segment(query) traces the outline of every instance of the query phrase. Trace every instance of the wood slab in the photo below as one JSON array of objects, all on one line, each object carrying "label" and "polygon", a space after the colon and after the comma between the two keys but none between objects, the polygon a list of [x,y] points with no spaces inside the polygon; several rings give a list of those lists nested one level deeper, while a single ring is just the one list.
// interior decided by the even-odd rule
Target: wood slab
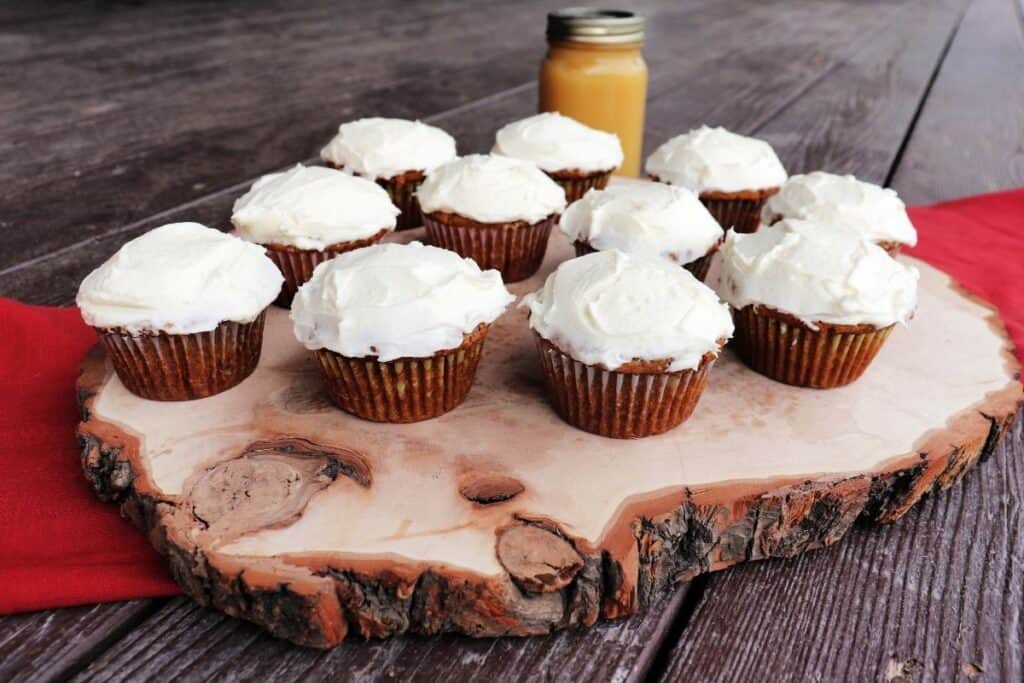
[{"label": "wood slab", "polygon": [[[84,470],[101,498],[116,502],[166,556],[176,579],[197,602],[261,624],[277,636],[317,648],[335,645],[351,630],[368,637],[453,631],[478,636],[535,634],[627,615],[672,583],[748,560],[792,555],[838,541],[857,517],[884,523],[898,518],[927,492],[948,487],[997,442],[1024,398],[1008,340],[996,313],[926,263],[914,262],[922,272],[919,313],[909,328],[897,330],[865,376],[852,386],[824,392],[781,385],[749,371],[727,351],[712,370],[709,387],[692,419],[669,434],[636,441],[607,440],[564,425],[545,401],[538,362],[523,311],[510,310],[492,329],[476,383],[465,405],[436,420],[408,425],[383,425],[360,420],[335,409],[326,398],[313,357],[294,340],[286,311],[270,310],[261,365],[245,383],[216,397],[184,403],[155,403],[127,393],[97,347],[84,360],[78,388],[83,415],[79,430]],[[533,290],[572,249],[556,234],[540,274],[511,288],[518,294]]]}]

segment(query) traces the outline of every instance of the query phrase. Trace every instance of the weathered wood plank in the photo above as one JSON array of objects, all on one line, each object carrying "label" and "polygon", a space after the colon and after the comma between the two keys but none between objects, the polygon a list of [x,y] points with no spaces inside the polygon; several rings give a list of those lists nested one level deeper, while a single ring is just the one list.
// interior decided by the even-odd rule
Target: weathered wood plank
[{"label": "weathered wood plank", "polygon": [[464,681],[469,680],[606,680],[619,671],[619,680],[640,680],[667,630],[667,622],[684,597],[683,589],[651,606],[648,618],[603,623],[587,631],[565,631],[548,637],[492,639],[470,639],[447,636],[430,638],[410,637],[385,641],[352,640],[328,652],[301,648],[273,638],[253,626],[213,611],[197,609],[187,598],[176,599],[83,670],[77,680],[104,681],[128,681],[139,677],[182,680],[263,680],[288,681],[308,679],[365,681],[394,680]]},{"label": "weathered wood plank", "polygon": [[905,149],[903,160],[892,179],[892,183],[909,202],[928,203],[965,195],[1024,185],[1024,33],[1024,4],[1017,0],[976,0],[967,12],[919,117],[916,128]]},{"label": "weathered wood plank", "polygon": [[882,681],[1024,680],[1024,590],[1019,579],[1024,558],[1024,435],[1019,422],[995,455],[951,489],[926,501],[890,527],[852,530],[836,548],[787,560],[745,565],[712,577],[708,588],[662,680],[684,680],[697,673],[702,681],[764,680],[791,681],[821,680]]},{"label": "weathered wood plank", "polygon": [[73,674],[119,638],[156,611],[162,601],[150,600],[137,600],[125,602],[78,607],[10,616],[0,619],[0,680],[12,682],[23,681],[37,682],[64,679]]}]

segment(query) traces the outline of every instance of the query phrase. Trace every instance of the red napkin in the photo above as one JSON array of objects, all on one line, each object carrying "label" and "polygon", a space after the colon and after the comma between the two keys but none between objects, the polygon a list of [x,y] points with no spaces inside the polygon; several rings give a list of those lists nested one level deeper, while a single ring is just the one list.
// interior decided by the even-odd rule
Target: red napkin
[{"label": "red napkin", "polygon": [[[119,516],[116,506],[98,502],[82,475],[73,432],[78,419],[74,388],[79,361],[97,337],[82,322],[76,310],[35,307],[0,299],[0,463],[0,613],[134,598],[173,595],[179,591],[145,537]],[[911,209],[911,216],[920,233],[920,246],[908,252],[947,271],[974,292],[998,306],[1016,344],[1019,360],[1024,361],[1024,191],[1020,189]]]}]

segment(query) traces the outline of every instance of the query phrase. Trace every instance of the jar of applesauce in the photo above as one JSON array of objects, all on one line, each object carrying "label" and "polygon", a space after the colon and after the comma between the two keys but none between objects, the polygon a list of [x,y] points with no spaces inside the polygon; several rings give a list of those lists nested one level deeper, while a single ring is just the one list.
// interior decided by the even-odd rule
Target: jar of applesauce
[{"label": "jar of applesauce", "polygon": [[642,54],[644,35],[644,19],[629,11],[572,8],[549,13],[547,26],[548,52],[541,65],[539,103],[540,112],[556,111],[592,127],[617,134],[623,147],[624,160],[616,174],[636,177],[640,170],[648,70]]}]

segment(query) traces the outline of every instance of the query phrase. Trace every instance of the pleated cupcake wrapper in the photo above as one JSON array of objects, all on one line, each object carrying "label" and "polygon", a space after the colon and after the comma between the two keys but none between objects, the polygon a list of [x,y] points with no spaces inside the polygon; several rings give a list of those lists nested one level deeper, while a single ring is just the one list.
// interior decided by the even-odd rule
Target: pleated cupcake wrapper
[{"label": "pleated cupcake wrapper", "polygon": [[640,438],[665,432],[679,425],[692,414],[705,387],[714,358],[708,354],[695,370],[641,374],[617,372],[579,362],[546,340],[535,334],[550,399],[555,411],[568,423],[582,430],[612,438]]},{"label": "pleated cupcake wrapper", "polygon": [[415,422],[439,416],[453,409],[465,400],[473,383],[484,345],[486,329],[478,337],[456,349],[420,359],[403,359],[382,363],[371,358],[349,358],[328,350],[320,350],[316,353],[329,394],[339,408],[364,419],[380,422],[399,423]]},{"label": "pleated cupcake wrapper", "polygon": [[290,307],[297,289],[311,278],[314,270],[319,264],[345,252],[371,245],[380,241],[385,233],[381,232],[369,238],[330,246],[323,250],[288,249],[266,245],[267,256],[274,262],[284,277],[284,283],[275,303],[286,308]]},{"label": "pleated cupcake wrapper", "polygon": [[196,399],[218,394],[238,384],[253,372],[260,358],[265,318],[265,312],[250,323],[223,322],[212,331],[188,334],[145,334],[135,335],[115,329],[97,328],[101,341],[119,378],[128,390],[143,398],[162,401],[176,401]]},{"label": "pleated cupcake wrapper", "polygon": [[565,191],[567,204],[582,198],[585,193],[591,189],[603,189],[607,186],[613,171],[607,171],[590,174],[586,176],[576,177],[568,175],[549,174]]},{"label": "pleated cupcake wrapper", "polygon": [[846,385],[858,379],[866,370],[890,334],[894,326],[877,329],[856,330],[859,326],[824,325],[818,330],[812,330],[791,317],[763,307],[748,306],[735,312],[735,334],[731,343],[741,359],[753,370],[772,379],[795,386],[826,389]]},{"label": "pleated cupcake wrapper", "polygon": [[393,179],[377,179],[377,183],[383,187],[388,193],[392,202],[401,212],[397,219],[396,230],[402,230],[420,227],[423,223],[419,203],[415,193],[423,181],[419,180],[404,180],[392,178]]},{"label": "pleated cupcake wrapper", "polygon": [[[689,263],[683,265],[683,267],[693,274],[697,279],[703,282],[706,277],[709,270],[714,252],[718,249],[716,247],[707,254]],[[593,248],[587,242],[576,240],[574,244],[576,255],[578,257],[597,251]]]},{"label": "pleated cupcake wrapper", "polygon": [[732,228],[738,233],[751,233],[757,230],[760,220],[761,210],[768,197],[757,199],[711,199],[701,195],[701,201],[723,229],[727,231]]},{"label": "pleated cupcake wrapper", "polygon": [[506,283],[523,280],[537,272],[543,260],[551,230],[557,221],[557,216],[553,216],[531,225],[521,223],[483,224],[467,226],[451,225],[437,220],[429,214],[424,214],[423,218],[428,239],[433,245],[454,251],[462,256],[471,258],[483,269],[498,269]]}]

